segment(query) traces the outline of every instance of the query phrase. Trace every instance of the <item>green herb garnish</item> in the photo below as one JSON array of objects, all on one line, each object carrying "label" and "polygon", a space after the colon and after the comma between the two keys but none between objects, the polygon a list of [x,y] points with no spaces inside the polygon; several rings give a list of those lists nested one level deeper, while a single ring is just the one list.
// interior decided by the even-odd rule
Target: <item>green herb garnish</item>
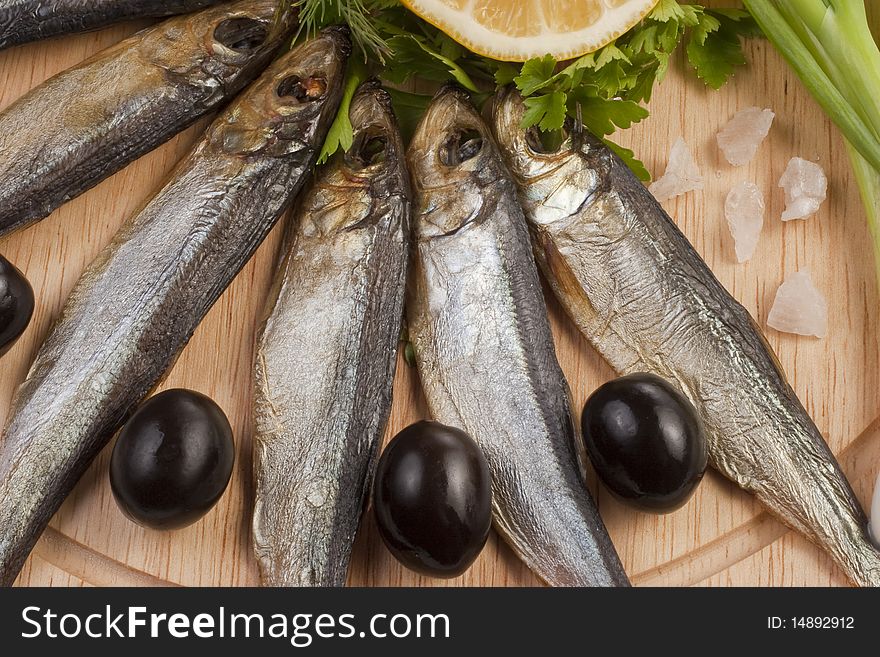
[{"label": "green herb garnish", "polygon": [[[537,127],[545,133],[561,133],[567,117],[581,116],[587,128],[605,140],[644,181],[650,178],[648,172],[632,152],[606,140],[619,128],[627,128],[649,116],[643,104],[649,101],[655,85],[664,78],[671,56],[684,41],[687,58],[697,75],[708,85],[718,89],[744,61],[740,39],[759,32],[747,12],[736,9],[707,9],[698,5],[662,0],[644,20],[612,43],[570,62],[558,62],[549,55],[519,64],[495,61],[472,53],[433,26],[414,15],[395,0],[302,0],[299,6],[302,33],[309,34],[333,23],[348,22],[359,57],[365,64],[363,76],[376,75],[393,86],[414,81],[419,88],[453,80],[469,90],[478,106],[491,96],[497,87],[512,83],[523,93],[527,107],[523,128]],[[430,95],[396,92],[392,95],[402,123],[410,129],[429,100]],[[350,145],[350,126],[345,103],[322,150],[322,159]],[[561,142],[560,134],[546,136],[547,142]]]},{"label": "green herb garnish", "polygon": [[348,151],[353,142],[353,129],[349,117],[349,112],[352,98],[359,85],[368,78],[368,72],[364,64],[355,59],[349,64],[346,74],[342,96],[337,114],[329,129],[317,161],[318,165],[324,163],[334,153],[340,149],[344,152]]}]

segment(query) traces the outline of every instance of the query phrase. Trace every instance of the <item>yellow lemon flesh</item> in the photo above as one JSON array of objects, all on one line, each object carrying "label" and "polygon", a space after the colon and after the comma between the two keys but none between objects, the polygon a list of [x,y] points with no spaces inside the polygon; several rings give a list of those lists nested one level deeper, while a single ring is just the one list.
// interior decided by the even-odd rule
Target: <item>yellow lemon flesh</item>
[{"label": "yellow lemon flesh", "polygon": [[438,28],[469,49],[483,56],[506,61],[523,61],[549,53],[559,60],[569,59],[597,49],[610,42],[631,28],[649,13],[659,0],[401,0],[409,9]]}]

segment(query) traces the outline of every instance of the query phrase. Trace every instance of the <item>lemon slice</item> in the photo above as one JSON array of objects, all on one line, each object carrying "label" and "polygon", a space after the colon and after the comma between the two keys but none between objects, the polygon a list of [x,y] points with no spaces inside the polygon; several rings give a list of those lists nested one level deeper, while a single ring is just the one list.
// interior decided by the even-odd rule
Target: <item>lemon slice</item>
[{"label": "lemon slice", "polygon": [[441,30],[472,51],[490,58],[507,61],[522,61],[549,53],[559,60],[568,59],[593,51],[612,41],[635,25],[657,4],[659,0],[401,0],[409,9]]}]

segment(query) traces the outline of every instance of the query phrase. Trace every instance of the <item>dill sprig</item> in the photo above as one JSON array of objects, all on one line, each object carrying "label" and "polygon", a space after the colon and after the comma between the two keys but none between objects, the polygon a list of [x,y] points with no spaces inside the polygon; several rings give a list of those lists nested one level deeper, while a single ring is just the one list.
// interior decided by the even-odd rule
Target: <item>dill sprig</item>
[{"label": "dill sprig", "polygon": [[367,61],[374,59],[383,65],[392,52],[385,36],[380,32],[379,25],[380,16],[384,10],[398,6],[398,0],[280,0],[284,3],[297,8],[299,12],[300,28],[297,36],[311,36],[318,30],[328,25],[342,23],[346,23],[351,31],[353,43]]}]

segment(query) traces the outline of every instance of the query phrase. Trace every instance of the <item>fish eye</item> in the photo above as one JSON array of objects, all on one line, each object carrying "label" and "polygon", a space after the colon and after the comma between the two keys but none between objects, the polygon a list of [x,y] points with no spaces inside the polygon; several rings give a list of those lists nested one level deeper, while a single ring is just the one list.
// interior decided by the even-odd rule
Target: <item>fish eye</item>
[{"label": "fish eye", "polygon": [[483,144],[483,137],[479,131],[471,129],[457,131],[448,137],[440,149],[440,159],[443,164],[447,166],[456,166],[478,155],[482,148]]},{"label": "fish eye", "polygon": [[346,158],[350,167],[354,169],[360,169],[384,162],[387,145],[387,137],[376,130],[363,132],[359,135],[355,144],[348,152]]},{"label": "fish eye", "polygon": [[261,46],[266,40],[268,36],[267,26],[262,22],[256,19],[248,17],[238,17],[224,20],[216,26],[214,33],[214,39],[226,47],[238,52],[248,52]]},{"label": "fish eye", "polygon": [[294,75],[286,77],[280,82],[276,88],[276,94],[281,98],[291,97],[301,102],[309,102],[317,100],[325,94],[327,86],[326,80],[321,77],[313,76],[302,78]]}]

